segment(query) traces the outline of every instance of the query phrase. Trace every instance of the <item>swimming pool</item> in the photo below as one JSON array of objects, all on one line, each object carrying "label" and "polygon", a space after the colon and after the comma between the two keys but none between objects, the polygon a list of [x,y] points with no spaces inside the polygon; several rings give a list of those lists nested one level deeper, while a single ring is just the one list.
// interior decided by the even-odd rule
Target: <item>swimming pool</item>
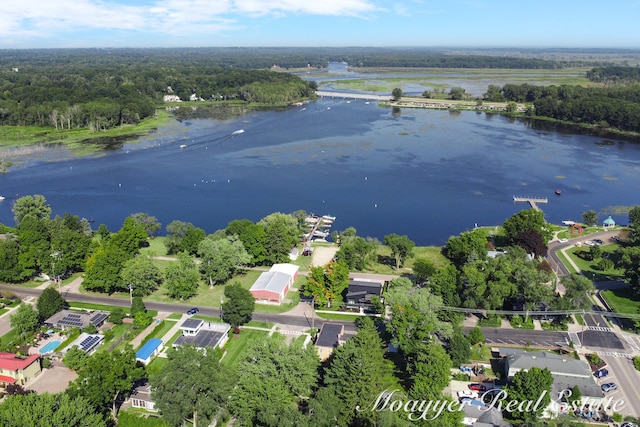
[{"label": "swimming pool", "polygon": [[40,354],[47,354],[52,352],[61,344],[61,340],[53,340],[42,347],[39,351]]}]

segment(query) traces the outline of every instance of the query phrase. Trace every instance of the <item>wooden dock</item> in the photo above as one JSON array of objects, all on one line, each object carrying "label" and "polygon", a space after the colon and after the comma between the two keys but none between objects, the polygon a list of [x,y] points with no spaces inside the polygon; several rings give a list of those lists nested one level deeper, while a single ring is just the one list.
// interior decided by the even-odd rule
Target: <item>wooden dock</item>
[{"label": "wooden dock", "polygon": [[514,203],[517,202],[522,202],[529,203],[532,209],[539,210],[538,204],[547,204],[548,202],[548,198],[532,197],[527,197],[513,196],[513,199]]}]

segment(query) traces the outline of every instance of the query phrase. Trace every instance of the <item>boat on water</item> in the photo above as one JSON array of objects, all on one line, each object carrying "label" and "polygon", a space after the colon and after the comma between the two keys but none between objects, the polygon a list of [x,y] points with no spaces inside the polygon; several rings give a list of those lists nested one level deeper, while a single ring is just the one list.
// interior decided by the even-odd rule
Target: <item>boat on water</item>
[{"label": "boat on water", "polygon": [[560,194],[561,196],[562,191],[560,189],[556,189],[558,190],[555,190],[555,194],[559,196]]},{"label": "boat on water", "polygon": [[5,200],[5,197],[1,195],[0,196],[0,201],[3,200]]},{"label": "boat on water", "polygon": [[241,129],[234,131],[231,135],[233,136],[241,134],[245,132],[243,129]]},{"label": "boat on water", "polygon": [[186,144],[182,144],[178,147],[181,149],[183,149],[187,147],[187,146]]}]

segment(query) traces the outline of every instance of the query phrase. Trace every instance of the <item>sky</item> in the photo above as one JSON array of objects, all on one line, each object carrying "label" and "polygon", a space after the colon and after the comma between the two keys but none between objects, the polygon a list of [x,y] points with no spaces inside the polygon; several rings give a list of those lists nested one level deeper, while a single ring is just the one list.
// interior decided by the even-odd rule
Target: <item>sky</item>
[{"label": "sky", "polygon": [[382,47],[401,46],[432,47],[473,47],[480,48],[503,47],[610,48],[640,48],[640,0],[618,0],[611,2],[588,0],[534,0],[297,0],[0,0],[0,48],[149,47],[325,46],[330,47],[359,46]]}]

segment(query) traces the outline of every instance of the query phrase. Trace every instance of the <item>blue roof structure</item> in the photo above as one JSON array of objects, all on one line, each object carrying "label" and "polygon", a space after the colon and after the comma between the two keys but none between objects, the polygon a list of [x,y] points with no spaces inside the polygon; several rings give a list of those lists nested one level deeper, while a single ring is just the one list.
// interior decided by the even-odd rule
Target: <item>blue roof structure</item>
[{"label": "blue roof structure", "polygon": [[610,215],[608,218],[604,220],[603,225],[606,226],[615,226],[615,222]]},{"label": "blue roof structure", "polygon": [[160,339],[156,338],[152,338],[146,342],[141,349],[137,351],[136,355],[136,359],[147,360],[153,353],[153,352],[157,350],[164,342]]}]

